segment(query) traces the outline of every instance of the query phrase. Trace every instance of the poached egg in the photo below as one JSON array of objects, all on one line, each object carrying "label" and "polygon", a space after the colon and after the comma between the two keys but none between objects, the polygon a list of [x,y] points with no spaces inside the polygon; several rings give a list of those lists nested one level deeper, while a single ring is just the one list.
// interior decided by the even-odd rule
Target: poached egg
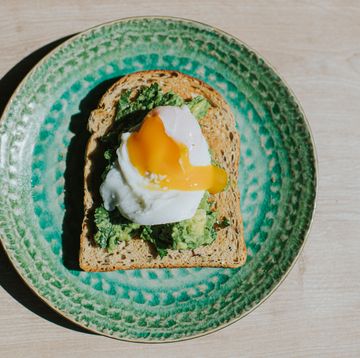
[{"label": "poached egg", "polygon": [[227,176],[224,170],[211,164],[209,149],[198,122],[186,105],[181,107],[169,106],[157,107],[149,112],[144,119],[138,131],[122,133],[120,146],[117,150],[117,159],[107,175],[100,188],[100,193],[103,199],[105,209],[111,211],[117,208],[123,216],[135,223],[143,225],[151,225],[164,224],[189,219],[193,217],[206,190],[212,193],[217,193],[225,188],[227,181]]}]

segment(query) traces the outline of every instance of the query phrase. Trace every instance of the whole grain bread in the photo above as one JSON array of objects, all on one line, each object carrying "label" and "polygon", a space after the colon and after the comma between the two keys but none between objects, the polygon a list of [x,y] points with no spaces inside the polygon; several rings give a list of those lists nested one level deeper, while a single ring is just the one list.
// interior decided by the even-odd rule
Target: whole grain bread
[{"label": "whole grain bread", "polygon": [[[202,81],[175,71],[155,70],[134,73],[123,77],[110,88],[101,99],[97,109],[92,111],[88,123],[88,130],[92,133],[87,145],[84,172],[84,215],[81,238],[79,259],[81,268],[86,271],[111,271],[121,269],[160,268],[193,267],[238,267],[244,264],[246,257],[246,249],[244,241],[243,226],[240,208],[240,195],[237,184],[238,180],[238,168],[240,152],[240,139],[235,127],[235,120],[228,105],[219,93]],[[120,242],[115,252],[111,253],[97,246],[93,240],[95,228],[93,217],[94,210],[102,202],[99,193],[100,179],[103,168],[103,145],[100,139],[111,127],[115,117],[117,103],[122,91],[130,89],[134,93],[142,86],[148,86],[154,82],[158,83],[164,92],[171,90],[185,99],[189,99],[196,95],[202,95],[212,104],[206,116],[199,121],[203,133],[210,147],[213,159],[226,170],[230,179],[229,184],[225,191],[215,195],[215,204],[220,216],[229,218],[230,226],[219,230],[215,241],[210,245],[191,250],[170,250],[166,257],[160,258],[150,243],[136,237],[126,242]]]}]

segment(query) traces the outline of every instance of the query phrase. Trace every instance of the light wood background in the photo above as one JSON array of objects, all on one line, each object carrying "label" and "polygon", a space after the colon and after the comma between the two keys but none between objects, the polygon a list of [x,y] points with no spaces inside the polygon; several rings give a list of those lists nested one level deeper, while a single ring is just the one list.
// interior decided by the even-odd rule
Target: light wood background
[{"label": "light wood background", "polygon": [[155,345],[127,343],[75,330],[75,326],[60,318],[34,296],[14,273],[1,250],[0,259],[0,357],[174,357],[360,357],[360,110],[360,0],[318,1],[236,1],[186,1],[153,0],[149,1],[87,1],[83,0],[61,1],[40,1],[0,0],[0,78],[0,109],[18,81],[36,60],[24,57],[50,42],[106,21],[134,15],[170,15],[199,20],[222,29],[242,39],[271,62],[298,96],[308,117],[316,142],[319,160],[319,189],[316,215],[308,242],[298,262],[284,283],[265,303],[244,319],[216,333],[197,339],[180,343]]}]

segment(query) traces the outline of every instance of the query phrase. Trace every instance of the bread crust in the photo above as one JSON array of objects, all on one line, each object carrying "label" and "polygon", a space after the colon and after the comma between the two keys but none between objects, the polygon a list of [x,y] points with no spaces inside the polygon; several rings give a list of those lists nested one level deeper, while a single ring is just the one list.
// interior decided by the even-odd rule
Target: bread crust
[{"label": "bread crust", "polygon": [[[238,187],[238,167],[240,156],[240,139],[235,127],[235,120],[229,107],[220,94],[207,84],[197,79],[176,71],[158,70],[137,72],[123,77],[109,88],[100,101],[98,108],[91,112],[89,119],[88,126],[91,136],[86,147],[84,174],[84,216],[80,241],[80,251],[79,255],[80,267],[86,271],[110,271],[122,269],[198,267],[238,267],[244,264],[246,259],[246,251],[242,218],[240,210],[240,195]],[[134,92],[142,86],[148,86],[154,82],[158,83],[164,92],[171,90],[185,99],[189,99],[196,95],[202,95],[211,103],[211,107],[205,117],[199,121],[202,132],[206,139],[211,150],[213,159],[226,170],[230,179],[226,190],[215,195],[215,204],[220,215],[229,218],[230,226],[219,230],[215,241],[210,245],[191,250],[169,250],[167,257],[159,258],[151,244],[138,238],[133,239],[126,242],[120,242],[115,252],[110,253],[95,244],[93,238],[94,234],[93,211],[101,201],[99,193],[100,178],[99,163],[103,157],[103,150],[100,138],[110,129],[115,117],[117,103],[122,92],[129,89]]]}]

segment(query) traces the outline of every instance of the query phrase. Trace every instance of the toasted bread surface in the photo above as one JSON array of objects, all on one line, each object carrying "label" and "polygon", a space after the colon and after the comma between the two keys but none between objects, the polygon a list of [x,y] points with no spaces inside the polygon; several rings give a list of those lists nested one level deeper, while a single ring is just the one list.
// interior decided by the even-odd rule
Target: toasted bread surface
[{"label": "toasted bread surface", "polygon": [[[243,231],[243,224],[240,209],[240,195],[238,187],[238,168],[240,156],[240,139],[235,127],[235,120],[228,105],[218,92],[200,80],[175,71],[155,70],[138,72],[125,76],[118,81],[104,94],[97,108],[91,113],[88,124],[88,129],[92,133],[87,145],[84,172],[84,216],[80,241],[80,250],[79,259],[81,268],[86,271],[111,271],[121,269],[161,268],[192,267],[238,267],[244,264],[246,257],[246,250]],[[164,92],[171,90],[185,99],[190,99],[197,95],[202,95],[212,104],[206,116],[199,121],[203,133],[211,150],[213,159],[226,170],[230,179],[226,190],[215,195],[215,204],[220,216],[229,218],[230,225],[218,231],[216,240],[210,245],[191,250],[169,250],[168,255],[163,258],[157,256],[152,244],[138,238],[134,238],[126,242],[120,242],[115,252],[111,253],[97,246],[93,240],[95,228],[93,220],[93,214],[96,207],[102,203],[99,193],[100,179],[103,167],[103,145],[100,139],[111,127],[115,118],[117,103],[122,92],[129,89],[135,93],[141,86],[148,86],[156,81]]]}]

